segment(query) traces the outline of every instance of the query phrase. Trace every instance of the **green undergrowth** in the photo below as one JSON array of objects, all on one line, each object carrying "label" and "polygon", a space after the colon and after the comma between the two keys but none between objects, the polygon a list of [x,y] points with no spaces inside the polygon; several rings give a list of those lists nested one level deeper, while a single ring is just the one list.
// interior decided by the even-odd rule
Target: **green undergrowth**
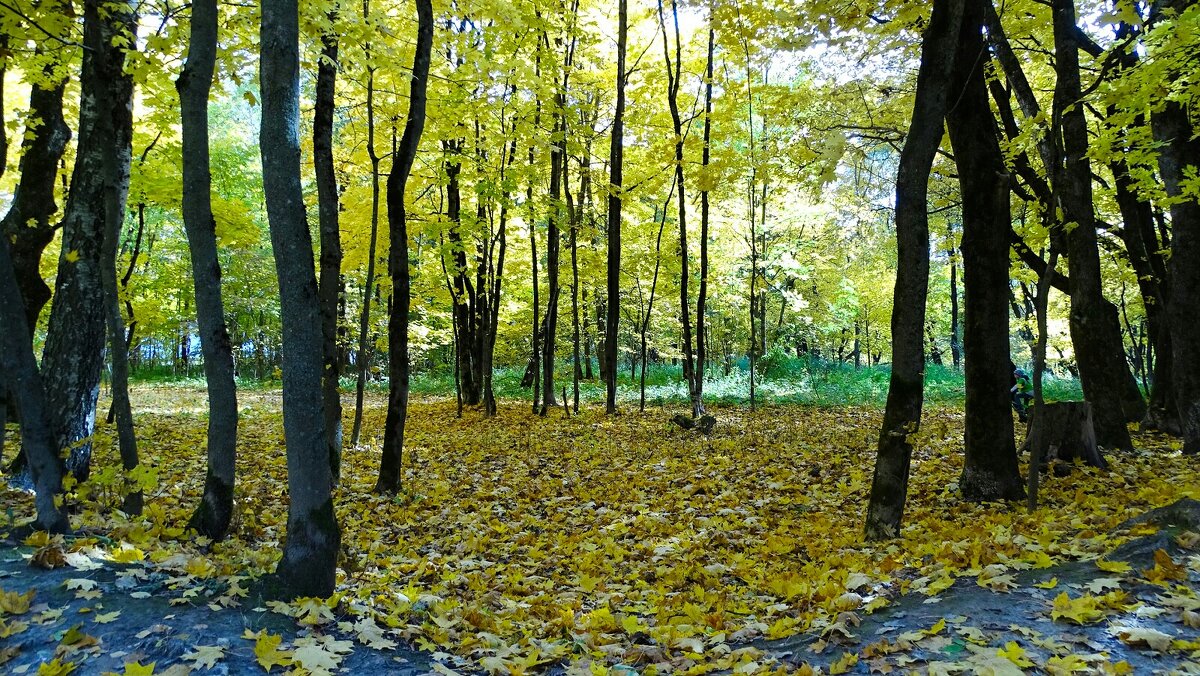
[{"label": "green undergrowth", "polygon": [[[796,358],[773,350],[760,360],[755,369],[755,399],[758,403],[821,406],[865,406],[882,407],[886,401],[891,365],[861,365],[809,357]],[[731,363],[728,372],[722,362],[710,363],[705,386],[705,401],[723,405],[749,405],[750,373],[747,359]],[[646,371],[645,401],[647,406],[665,406],[686,403],[688,399],[681,366],[655,362]],[[966,383],[962,370],[930,363],[926,368],[925,401],[931,404],[962,404]],[[411,378],[411,391],[414,396],[454,398],[455,378],[452,368],[444,367],[416,373]],[[525,369],[516,367],[497,367],[493,379],[496,396],[504,401],[530,399],[530,390],[519,385]],[[1044,379],[1045,396],[1048,401],[1081,400],[1082,392],[1079,382],[1068,374],[1049,372]],[[134,382],[155,385],[192,385],[203,389],[203,378],[159,370],[135,373]],[[618,399],[626,405],[640,403],[640,369],[632,371],[626,360],[621,366],[618,378]],[[603,405],[606,391],[597,367],[593,365],[594,378],[580,380],[580,405]],[[557,368],[556,401],[560,406],[564,386],[569,401],[572,397],[571,363],[563,360]],[[281,384],[277,378],[259,379],[243,376],[238,378],[239,390],[277,389]],[[386,392],[387,379],[376,378],[368,381],[367,387],[370,392]],[[342,379],[343,392],[354,392],[355,381],[352,375]]]}]

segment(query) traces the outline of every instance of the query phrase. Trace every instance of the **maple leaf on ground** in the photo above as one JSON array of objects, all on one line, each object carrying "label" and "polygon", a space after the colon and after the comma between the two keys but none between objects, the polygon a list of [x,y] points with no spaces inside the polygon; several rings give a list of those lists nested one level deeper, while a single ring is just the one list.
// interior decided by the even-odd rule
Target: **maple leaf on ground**
[{"label": "maple leaf on ground", "polygon": [[1095,562],[1098,568],[1106,572],[1121,573],[1126,573],[1131,571],[1132,567],[1129,563],[1122,561],[1110,561],[1102,559],[1097,559]]},{"label": "maple leaf on ground", "polygon": [[76,665],[72,662],[62,663],[58,657],[48,662],[44,662],[39,665],[37,672],[38,676],[67,676],[75,671]]},{"label": "maple leaf on ground", "polygon": [[282,636],[270,634],[264,630],[253,636],[256,640],[254,651],[257,661],[263,669],[269,673],[274,666],[289,666],[292,662],[292,656],[291,651],[280,651],[278,648],[282,641]]},{"label": "maple leaf on ground", "polygon": [[0,615],[20,615],[28,612],[35,592],[31,590],[23,594],[10,591],[0,590]]},{"label": "maple leaf on ground", "polygon": [[1062,592],[1054,601],[1051,618],[1056,621],[1064,618],[1078,624],[1088,624],[1100,621],[1105,617],[1105,610],[1100,607],[1100,599],[1094,596],[1086,595],[1076,599],[1071,599],[1066,592]]},{"label": "maple leaf on ground", "polygon": [[1034,663],[1027,658],[1025,651],[1021,646],[1014,641],[1008,641],[1003,648],[997,651],[997,655],[1005,658],[1018,667],[1025,668],[1033,667]]},{"label": "maple leaf on ground", "polygon": [[222,646],[195,646],[193,652],[186,653],[181,658],[192,661],[196,669],[211,669],[220,661],[225,658],[225,648]]},{"label": "maple leaf on ground", "polygon": [[305,670],[317,676],[321,676],[331,673],[338,668],[341,658],[333,653],[326,650],[314,642],[297,647],[292,653],[292,663],[302,665]]},{"label": "maple leaf on ground", "polygon": [[115,621],[121,614],[120,609],[109,613],[102,613],[94,616],[93,621],[98,624],[106,624]]},{"label": "maple leaf on ground", "polygon": [[1114,626],[1110,628],[1110,632],[1126,644],[1135,647],[1148,647],[1153,650],[1166,651],[1170,649],[1173,636],[1150,628]]},{"label": "maple leaf on ground", "polygon": [[147,665],[143,665],[138,661],[124,663],[124,671],[119,674],[115,672],[105,672],[104,676],[153,676],[156,664],[156,662],[152,662]]}]

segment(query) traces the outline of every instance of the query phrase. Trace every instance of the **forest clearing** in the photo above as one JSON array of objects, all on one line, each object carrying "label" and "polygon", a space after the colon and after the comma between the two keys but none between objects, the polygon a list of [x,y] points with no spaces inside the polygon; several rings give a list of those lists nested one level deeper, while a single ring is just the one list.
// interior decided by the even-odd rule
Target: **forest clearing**
[{"label": "forest clearing", "polygon": [[[1107,560],[1107,553],[1131,539],[1158,533],[1159,526],[1117,527],[1152,508],[1200,495],[1200,471],[1162,435],[1138,434],[1137,450],[1111,454],[1109,472],[1078,466],[1065,477],[1048,476],[1037,512],[1005,504],[973,504],[958,497],[962,411],[943,406],[930,411],[916,441],[908,524],[898,540],[864,544],[861,525],[880,410],[869,408],[718,409],[721,423],[710,437],[677,429],[663,409],[611,418],[592,406],[576,417],[534,415],[524,405],[504,404],[495,420],[471,412],[457,419],[453,400],[413,403],[403,492],[391,498],[372,493],[379,441],[348,449],[335,503],[343,532],[337,590],[330,600],[300,599],[290,605],[242,597],[276,563],[287,514],[278,390],[250,395],[242,414],[246,429],[237,472],[245,478],[229,538],[217,544],[185,534],[181,526],[202,489],[202,456],[192,451],[203,443],[203,391],[156,387],[134,388],[144,453],[155,475],[147,484],[144,516],[121,515],[116,453],[98,451],[94,476],[67,498],[79,504],[75,537],[31,535],[23,551],[39,562],[60,561],[65,611],[49,622],[36,619],[55,610],[14,612],[24,575],[0,578],[5,594],[4,630],[13,645],[31,622],[61,631],[81,622],[86,636],[106,631],[102,616],[126,595],[151,587],[168,614],[191,607],[237,608],[241,615],[208,653],[189,643],[158,658],[160,667],[218,665],[226,656],[241,669],[302,664],[310,674],[336,670],[355,651],[415,645],[450,670],[520,673],[560,666],[575,674],[622,666],[629,673],[802,670],[806,663],[836,674],[918,670],[1002,674],[1036,666],[1052,674],[1088,670],[1110,673],[1197,669],[1200,562],[1196,523],[1161,527],[1171,556],[1156,561],[1153,549],[1128,563]],[[1053,622],[1050,633],[1018,632],[986,612],[945,612],[965,583],[1003,606],[1025,591],[1042,595],[1021,623]],[[96,650],[51,642],[4,654],[13,666],[53,655],[95,674]],[[113,562],[145,584],[117,586],[102,597],[85,581]],[[240,638],[242,624],[259,627],[255,606],[277,616],[267,635],[285,640],[264,658],[258,637]],[[857,628],[906,598],[920,600],[880,635]],[[3,500],[10,526],[31,517],[25,497],[10,490]],[[1080,561],[1101,581],[1062,572],[1061,565]],[[384,413],[377,398],[366,410],[372,430]],[[130,633],[160,625],[153,616],[140,615]],[[1116,627],[1158,632],[1119,638]],[[783,649],[779,640],[799,633],[808,637]],[[375,674],[401,668],[386,656]],[[1080,635],[1090,625],[1100,637]]]},{"label": "forest clearing", "polygon": [[775,673],[1200,673],[1200,3],[1193,0],[332,0],[0,0],[0,647],[0,670],[16,673]]}]

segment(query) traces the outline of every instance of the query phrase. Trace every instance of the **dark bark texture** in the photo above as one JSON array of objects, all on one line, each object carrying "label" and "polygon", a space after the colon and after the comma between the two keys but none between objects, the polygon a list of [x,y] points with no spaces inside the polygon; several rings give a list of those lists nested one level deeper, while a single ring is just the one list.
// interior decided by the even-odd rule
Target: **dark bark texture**
[{"label": "dark bark texture", "polygon": [[1129,449],[1133,446],[1126,427],[1119,376],[1129,368],[1124,362],[1118,323],[1115,316],[1108,318],[1104,308],[1092,194],[1090,162],[1087,157],[1087,126],[1083,108],[1079,103],[1081,92],[1077,33],[1074,0],[1054,0],[1053,7],[1057,78],[1054,96],[1056,162],[1052,178],[1057,204],[1068,224],[1067,243],[1071,296],[1070,328],[1085,397],[1092,404],[1098,444],[1112,448]]},{"label": "dark bark texture", "polygon": [[238,412],[231,341],[225,322],[215,225],[211,204],[210,151],[208,137],[208,100],[215,69],[218,29],[217,0],[195,0],[192,4],[191,30],[187,62],[176,85],[181,102],[183,181],[182,212],[191,260],[198,331],[203,357],[209,409],[207,432],[207,465],[204,492],[188,524],[200,534],[219,541],[227,535],[233,512]]},{"label": "dark bark texture", "polygon": [[331,479],[335,486],[340,479],[343,431],[339,383],[341,364],[338,342],[338,307],[343,285],[341,274],[342,251],[339,227],[339,199],[333,159],[333,118],[335,102],[335,87],[338,65],[338,37],[333,31],[334,14],[330,14],[330,28],[322,36],[322,49],[318,67],[313,129],[313,148],[318,198],[318,213],[320,240],[320,263],[318,289],[321,318],[323,359],[322,394]]},{"label": "dark bark texture", "polygon": [[389,394],[380,471],[374,491],[383,493],[395,493],[400,489],[402,457],[409,391],[408,314],[411,296],[405,198],[407,184],[424,126],[426,114],[427,91],[433,35],[433,13],[431,0],[417,0],[418,32],[412,72],[409,110],[405,125],[387,182],[386,202],[390,241],[389,257],[393,288],[393,311],[389,320]]},{"label": "dark bark texture", "polygon": [[614,415],[617,411],[616,404],[617,356],[619,321],[621,241],[623,145],[626,73],[625,69],[628,22],[627,0],[619,0],[619,14],[617,57],[616,106],[612,128],[609,159],[610,177],[607,224],[607,286],[605,335],[604,342],[604,373],[606,384],[606,412]]},{"label": "dark bark texture", "polygon": [[950,90],[958,93],[947,114],[948,131],[959,171],[963,224],[962,245],[965,293],[964,351],[966,387],[965,456],[960,488],[965,498],[976,501],[1020,498],[1025,494],[1018,467],[1009,397],[1009,261],[1008,254],[1010,223],[1009,184],[988,99],[985,80],[986,51],[982,42],[981,27],[986,0],[966,0]]},{"label": "dark bark texture", "polygon": [[866,534],[869,539],[886,539],[899,535],[905,505],[912,449],[909,435],[919,430],[923,401],[924,355],[922,330],[925,320],[929,269],[928,182],[931,168],[943,135],[950,81],[963,13],[963,0],[936,0],[924,37],[912,121],[900,157],[896,187],[896,220],[898,259],[892,318],[892,366],[887,401],[866,520]]},{"label": "dark bark texture", "polygon": [[24,306],[14,272],[7,238],[0,236],[0,369],[9,385],[20,415],[23,451],[28,459],[35,489],[37,514],[35,524],[36,529],[52,532],[65,532],[70,528],[66,514],[55,504],[55,497],[61,492],[63,468],[57,453],[45,405],[44,390],[31,345],[27,337],[29,330],[25,323]]},{"label": "dark bark texture", "polygon": [[312,245],[304,206],[300,172],[299,35],[297,0],[264,0],[262,7],[260,72],[261,92],[261,148],[265,200],[279,285],[282,332],[283,418],[287,457],[289,504],[287,535],[275,574],[281,596],[288,598],[307,596],[327,597],[333,593],[340,534],[331,499],[331,479],[321,389],[323,355],[319,300]]},{"label": "dark bark texture", "polygon": [[127,194],[132,132],[132,76],[125,72],[125,50],[113,44],[133,44],[136,18],[129,3],[84,2],[83,54],[79,134],[74,170],[64,212],[62,246],[43,359],[48,408],[57,448],[71,448],[67,466],[80,481],[89,475],[96,404],[103,361],[105,330],[102,273],[102,256],[109,190],[122,196]]}]

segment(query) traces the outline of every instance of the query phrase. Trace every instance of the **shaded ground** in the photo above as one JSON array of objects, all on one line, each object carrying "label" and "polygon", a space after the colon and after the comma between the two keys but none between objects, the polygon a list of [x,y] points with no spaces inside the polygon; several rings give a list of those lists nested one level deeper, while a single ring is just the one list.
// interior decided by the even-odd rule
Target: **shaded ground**
[{"label": "shaded ground", "polygon": [[[1129,563],[1129,573],[1102,570],[1094,561],[1078,561],[1014,573],[1012,584],[996,584],[1008,591],[994,591],[977,580],[989,581],[988,576],[961,578],[937,596],[909,594],[873,614],[846,613],[819,634],[805,634],[757,644],[765,653],[791,665],[808,664],[825,669],[841,661],[849,673],[864,674],[918,669],[932,673],[1002,673],[1007,669],[1021,670],[1010,656],[1018,655],[1050,673],[1068,673],[1076,669],[1102,673],[1200,673],[1200,616],[1192,615],[1189,627],[1182,614],[1200,609],[1200,548],[1195,536],[1200,527],[1200,502],[1186,499],[1123,524],[1129,528],[1159,526],[1158,532],[1129,541],[1104,557],[1105,561]],[[1103,619],[1081,625],[1064,618],[1053,622],[1054,599],[1065,591],[1071,598],[1115,593],[1116,608],[1099,604],[1105,611]],[[1153,583],[1157,551],[1166,552],[1173,561],[1191,564],[1177,577]],[[1120,627],[1158,632],[1170,638],[1171,646],[1157,651],[1129,631],[1123,642]],[[1147,633],[1160,648],[1169,639]],[[1020,651],[1004,648],[1015,641]]]},{"label": "shaded ground", "polygon": [[[0,672],[11,674],[37,674],[39,666],[58,658],[60,664],[73,663],[80,674],[123,673],[127,664],[155,665],[154,673],[186,674],[194,670],[207,674],[263,673],[255,654],[256,641],[243,635],[261,631],[284,636],[280,647],[286,649],[301,636],[326,636],[352,641],[353,632],[299,630],[296,621],[255,605],[254,600],[232,600],[224,583],[196,592],[188,603],[173,603],[179,596],[175,580],[165,573],[134,566],[95,563],[96,569],[83,570],[67,565],[48,570],[31,566],[27,558],[35,549],[8,542],[0,554],[0,588],[34,593],[28,610],[16,616],[3,615],[0,630]],[[339,666],[348,673],[409,675],[430,673],[429,654],[402,647],[384,652],[356,644]],[[210,669],[197,668],[199,646],[220,647],[222,656]],[[220,604],[233,602],[239,606],[227,608]],[[16,628],[19,632],[3,636]]]}]

